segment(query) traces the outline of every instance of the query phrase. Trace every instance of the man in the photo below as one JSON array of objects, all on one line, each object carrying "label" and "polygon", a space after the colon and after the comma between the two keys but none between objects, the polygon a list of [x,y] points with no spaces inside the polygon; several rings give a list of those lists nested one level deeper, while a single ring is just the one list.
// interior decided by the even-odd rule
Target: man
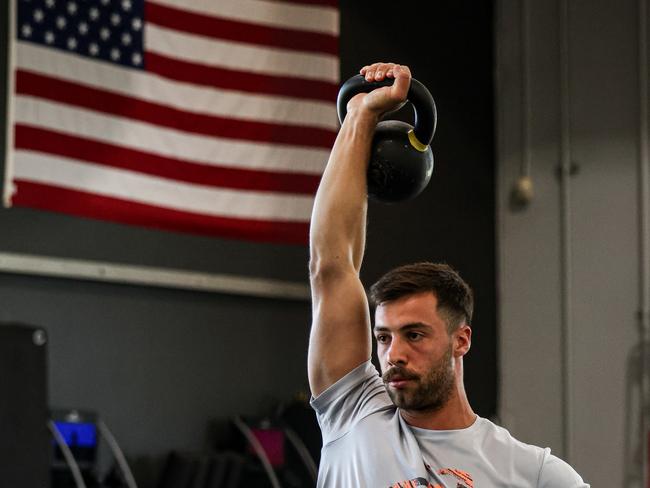
[{"label": "man", "polygon": [[456,272],[447,266],[421,262],[393,270],[372,287],[371,294],[376,306],[374,330],[382,378],[370,362],[371,348],[369,305],[359,275],[364,250],[367,202],[366,171],[374,129],[381,116],[404,103],[412,79],[408,67],[389,63],[376,63],[360,70],[367,80],[394,78],[394,84],[352,98],[316,195],[311,225],[310,247],[311,253],[310,270],[313,304],[313,322],[310,339],[308,365],[312,400],[324,438],[318,486],[342,488],[435,487],[588,487],[571,467],[544,449],[524,444],[512,438],[507,431],[476,415],[468,402],[463,385],[463,357],[471,346],[472,292]]}]

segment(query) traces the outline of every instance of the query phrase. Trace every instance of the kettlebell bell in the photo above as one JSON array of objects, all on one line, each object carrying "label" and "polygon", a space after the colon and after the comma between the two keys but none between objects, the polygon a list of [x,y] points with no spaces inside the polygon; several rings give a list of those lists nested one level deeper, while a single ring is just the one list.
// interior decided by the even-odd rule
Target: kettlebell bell
[{"label": "kettlebell bell", "polygon": [[[437,115],[435,103],[428,89],[417,80],[411,79],[407,100],[412,104],[415,114],[414,126],[398,120],[386,120],[378,123],[373,138],[370,158],[367,174],[368,197],[376,201],[391,203],[413,199],[427,186],[433,172],[433,155],[429,145],[435,132],[437,120]],[[347,105],[350,99],[360,93],[368,93],[375,89],[393,84],[394,79],[385,79],[381,81],[368,81],[361,75],[355,75],[347,80],[340,88],[337,99],[337,111],[341,125],[347,113]]]}]

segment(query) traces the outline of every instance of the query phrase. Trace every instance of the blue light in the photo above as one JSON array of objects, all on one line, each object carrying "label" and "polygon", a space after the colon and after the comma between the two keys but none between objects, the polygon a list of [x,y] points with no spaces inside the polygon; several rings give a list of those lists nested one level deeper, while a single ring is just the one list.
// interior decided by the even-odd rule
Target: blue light
[{"label": "blue light", "polygon": [[96,428],[93,423],[78,423],[58,421],[55,424],[66,444],[70,447],[97,447],[97,439]]}]

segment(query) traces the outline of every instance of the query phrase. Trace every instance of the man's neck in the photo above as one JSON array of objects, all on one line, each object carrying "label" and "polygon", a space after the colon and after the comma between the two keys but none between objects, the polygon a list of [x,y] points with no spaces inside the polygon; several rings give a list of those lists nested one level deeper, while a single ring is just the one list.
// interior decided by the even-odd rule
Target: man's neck
[{"label": "man's neck", "polygon": [[472,409],[465,394],[464,388],[456,389],[447,402],[440,408],[433,411],[429,410],[410,410],[400,409],[400,413],[403,419],[410,425],[415,427],[433,430],[454,430],[467,428],[475,422],[477,416]]}]

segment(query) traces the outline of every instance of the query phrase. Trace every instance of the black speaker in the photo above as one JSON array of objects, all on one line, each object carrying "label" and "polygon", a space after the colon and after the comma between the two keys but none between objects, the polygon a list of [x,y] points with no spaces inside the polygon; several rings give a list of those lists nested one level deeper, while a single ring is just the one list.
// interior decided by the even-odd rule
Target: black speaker
[{"label": "black speaker", "polygon": [[50,484],[49,472],[52,448],[50,435],[47,424],[49,418],[47,392],[47,335],[43,329],[19,324],[0,324],[0,485],[9,487],[48,488]]}]

